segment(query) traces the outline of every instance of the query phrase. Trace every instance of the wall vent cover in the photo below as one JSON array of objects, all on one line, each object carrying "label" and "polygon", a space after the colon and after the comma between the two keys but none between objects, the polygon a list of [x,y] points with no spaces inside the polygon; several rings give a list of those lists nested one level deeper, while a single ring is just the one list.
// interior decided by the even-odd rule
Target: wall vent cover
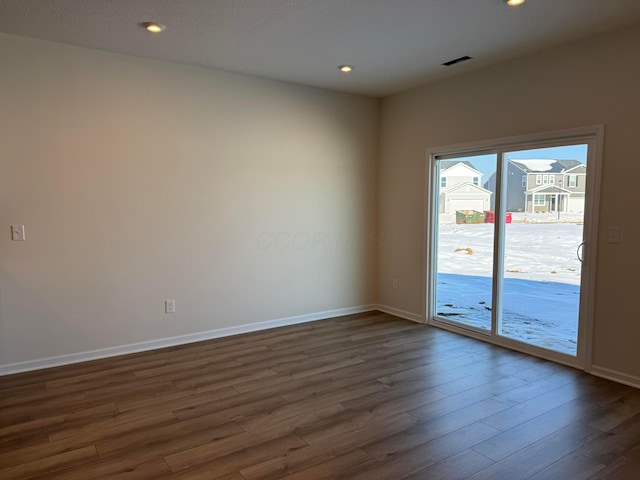
[{"label": "wall vent cover", "polygon": [[459,58],[448,61],[442,64],[444,66],[451,66],[456,64],[459,63],[470,60],[473,58],[469,56],[464,56]]}]

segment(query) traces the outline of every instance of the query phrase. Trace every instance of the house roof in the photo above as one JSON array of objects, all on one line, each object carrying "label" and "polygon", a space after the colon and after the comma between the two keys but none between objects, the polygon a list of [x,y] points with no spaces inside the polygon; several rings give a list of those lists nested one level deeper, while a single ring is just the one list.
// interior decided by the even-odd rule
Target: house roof
[{"label": "house roof", "polygon": [[584,164],[579,164],[581,165],[577,165],[565,171],[564,173],[568,173],[573,171],[574,170],[582,168],[586,169],[586,165]]},{"label": "house roof", "polygon": [[572,192],[564,188],[557,185],[552,185],[546,184],[548,185],[542,185],[534,188],[527,191],[527,193],[539,194],[543,194],[547,193],[552,194],[572,194]]},{"label": "house roof", "polygon": [[482,187],[474,185],[473,184],[468,182],[463,182],[465,183],[458,184],[448,189],[444,192],[446,195],[450,195],[452,193],[456,192],[461,189],[465,187],[470,187],[470,190],[474,190],[478,191],[482,193],[486,193],[490,195],[494,193]]},{"label": "house roof", "polygon": [[553,159],[510,159],[509,161],[527,173],[561,173],[573,168],[583,165],[585,165],[577,160]]},{"label": "house roof", "polygon": [[440,163],[441,169],[441,173],[442,173],[456,166],[457,165],[461,164],[471,169],[478,174],[479,178],[482,176],[482,172],[478,171],[471,162],[467,161],[453,160],[441,160]]}]

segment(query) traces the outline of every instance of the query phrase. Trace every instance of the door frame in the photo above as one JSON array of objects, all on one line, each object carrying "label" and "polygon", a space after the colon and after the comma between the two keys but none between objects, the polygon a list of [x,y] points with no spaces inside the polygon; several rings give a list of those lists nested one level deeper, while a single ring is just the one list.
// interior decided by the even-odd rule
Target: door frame
[{"label": "door frame", "polygon": [[[590,372],[592,367],[593,323],[595,295],[597,239],[604,135],[604,124],[569,129],[521,135],[494,139],[428,148],[426,154],[426,183],[424,205],[425,209],[423,267],[425,323],[440,328],[462,334],[511,349]],[[496,178],[501,180],[502,153],[519,149],[532,149],[577,144],[588,144],[588,162],[589,171],[585,195],[584,241],[583,254],[584,261],[582,270],[577,355],[572,356],[538,347],[495,335],[496,322],[492,321],[491,335],[443,322],[435,319],[435,293],[437,270],[432,268],[438,232],[438,196],[439,176],[435,164],[435,157],[460,156],[468,154],[497,153],[498,157]],[[499,241],[502,236],[502,222],[496,222],[494,251],[499,258],[504,253]],[[502,196],[502,205],[496,205],[496,218],[502,218],[506,199],[500,193],[502,186],[497,180],[495,196]],[[497,300],[498,279],[493,275],[494,296]],[[494,307],[494,319],[500,310],[499,301]],[[501,265],[494,265],[494,273]]]}]

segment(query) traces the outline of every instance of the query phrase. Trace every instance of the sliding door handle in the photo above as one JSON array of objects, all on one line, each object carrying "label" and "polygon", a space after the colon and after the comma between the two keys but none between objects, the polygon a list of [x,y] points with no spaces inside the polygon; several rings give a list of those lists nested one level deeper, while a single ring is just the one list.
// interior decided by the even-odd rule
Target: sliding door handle
[{"label": "sliding door handle", "polygon": [[585,240],[578,245],[576,252],[577,259],[582,263],[584,262],[584,248],[587,242]]}]

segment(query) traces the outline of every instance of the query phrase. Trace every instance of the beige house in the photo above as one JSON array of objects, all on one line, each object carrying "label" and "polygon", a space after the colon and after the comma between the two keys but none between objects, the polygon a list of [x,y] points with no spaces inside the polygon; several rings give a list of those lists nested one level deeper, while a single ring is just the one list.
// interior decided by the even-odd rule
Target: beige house
[{"label": "beige house", "polygon": [[[534,159],[512,159],[507,162],[508,172],[506,194],[506,209],[510,212],[562,212],[579,213],[584,212],[586,184],[586,165],[576,160]],[[485,187],[490,190],[495,190],[495,174],[486,182]],[[491,209],[495,208],[492,201]]]},{"label": "beige house", "polygon": [[584,211],[584,204],[586,185],[586,165],[576,160],[526,159],[510,160],[509,163],[522,171],[520,195],[524,195],[525,212],[568,212],[579,213]]}]

